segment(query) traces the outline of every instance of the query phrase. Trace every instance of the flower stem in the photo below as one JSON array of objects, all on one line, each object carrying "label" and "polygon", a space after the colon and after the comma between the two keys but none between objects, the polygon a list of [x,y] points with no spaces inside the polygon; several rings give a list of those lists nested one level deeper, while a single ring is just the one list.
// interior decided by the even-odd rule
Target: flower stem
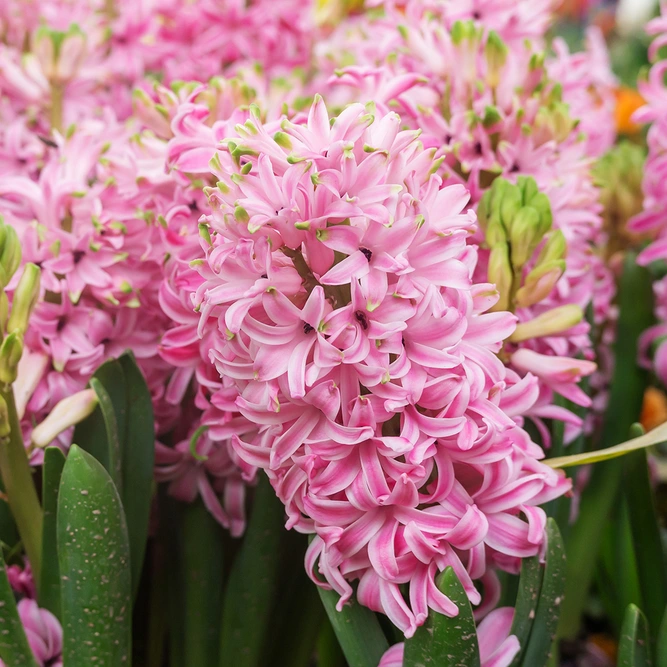
[{"label": "flower stem", "polygon": [[11,510],[33,572],[35,584],[39,586],[41,567],[42,522],[42,510],[33,480],[30,466],[23,441],[12,388],[8,386],[0,389],[0,394],[7,404],[9,420],[11,430],[9,436],[0,439],[0,473]]}]

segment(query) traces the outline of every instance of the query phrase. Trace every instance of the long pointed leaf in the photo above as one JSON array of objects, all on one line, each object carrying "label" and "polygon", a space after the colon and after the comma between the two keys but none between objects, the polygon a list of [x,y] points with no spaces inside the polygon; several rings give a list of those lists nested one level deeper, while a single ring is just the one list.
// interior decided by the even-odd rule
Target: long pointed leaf
[{"label": "long pointed leaf", "polygon": [[663,614],[663,618],[659,628],[657,643],[657,656],[656,661],[657,667],[667,667],[667,608]]},{"label": "long pointed leaf", "polygon": [[547,521],[547,541],[545,570],[540,595],[535,614],[535,618],[523,659],[523,665],[530,667],[540,665],[546,665],[549,659],[556,633],[565,589],[565,548],[557,524],[552,518]]},{"label": "long pointed leaf", "polygon": [[635,605],[631,604],[627,609],[624,618],[618,650],[618,660],[617,667],[651,667],[652,663],[650,655],[650,650],[648,624],[644,615]]},{"label": "long pointed leaf", "polygon": [[642,451],[629,455],[626,460],[624,489],[627,500],[630,524],[632,532],[643,605],[650,627],[655,629],[659,628],[667,602],[667,573],[663,551],[658,518],[656,510],[647,462],[646,452]]},{"label": "long pointed leaf", "polygon": [[124,377],[120,366],[115,360],[104,364],[90,380],[90,386],[96,393],[99,403],[91,415],[75,427],[73,441],[100,462],[109,473],[117,489],[122,491],[121,476],[121,451],[119,429],[119,417],[124,426],[125,400],[120,398],[124,393]]},{"label": "long pointed leaf", "polygon": [[123,483],[122,490],[122,500],[126,515],[130,544],[133,590],[135,597],[141,574],[146,546],[153,489],[153,475],[155,447],[154,419],[151,396],[144,377],[131,354],[125,354],[119,360],[124,374],[127,405],[126,410],[125,430],[121,446],[121,462]]},{"label": "long pointed leaf", "polygon": [[61,618],[60,599],[60,582],[57,545],[57,514],[58,492],[62,473],[65,463],[65,458],[61,450],[56,447],[47,447],[44,454],[42,491],[43,515],[41,583],[39,597],[40,606],[47,609],[59,619]]},{"label": "long pointed leaf", "polygon": [[30,648],[18,613],[14,595],[7,577],[4,560],[0,549],[0,658],[7,666],[18,667],[37,667],[34,657]]},{"label": "long pointed leaf", "polygon": [[219,632],[222,604],[223,566],[222,529],[200,500],[183,508],[183,520],[180,537],[181,563],[181,580],[183,588],[185,623],[183,630],[185,664],[189,667],[211,667],[217,664],[219,651]]},{"label": "long pointed leaf", "polygon": [[519,665],[526,648],[534,622],[544,574],[544,569],[537,556],[522,560],[521,571],[513,621],[510,635],[515,635],[519,641],[520,647],[520,652],[515,658],[512,665]]},{"label": "long pointed leaf", "polygon": [[349,665],[357,667],[377,667],[380,659],[389,647],[387,640],[374,613],[354,600],[347,603],[340,612],[335,608],[340,596],[335,592],[318,588],[319,594],[338,641]]},{"label": "long pointed leaf", "polygon": [[131,663],[131,579],[129,565],[129,546],[124,514],[119,495],[108,473],[100,463],[76,445],[71,446],[63,471],[59,492],[57,521],[63,632],[63,659],[67,667],[89,667],[93,665],[123,666]]},{"label": "long pointed leaf", "polygon": [[281,536],[284,531],[284,507],[275,494],[267,478],[262,475],[259,480],[252,511],[242,546],[232,566],[224,602],[221,636],[220,667],[260,667],[264,642],[270,632],[271,614],[280,577],[280,547]]},{"label": "long pointed leaf", "polygon": [[480,657],[476,628],[471,605],[464,589],[452,568],[448,566],[437,582],[439,590],[458,606],[458,614],[454,619],[430,610],[428,619],[424,625],[417,629],[413,637],[405,641],[404,667],[424,667],[446,665],[453,667],[480,667]]}]

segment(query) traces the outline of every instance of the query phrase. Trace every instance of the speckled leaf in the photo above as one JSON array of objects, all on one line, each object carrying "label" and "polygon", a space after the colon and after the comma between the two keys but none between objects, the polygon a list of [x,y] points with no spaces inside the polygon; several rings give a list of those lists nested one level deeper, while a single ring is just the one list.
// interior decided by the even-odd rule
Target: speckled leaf
[{"label": "speckled leaf", "polygon": [[457,616],[452,618],[430,611],[428,621],[417,630],[414,636],[405,642],[404,667],[479,667],[480,659],[476,628],[470,603],[464,589],[452,568],[448,567],[440,577],[438,583],[439,590],[457,605],[459,612]]},{"label": "speckled leaf", "polygon": [[644,615],[636,605],[630,604],[626,609],[619,642],[617,667],[651,667],[651,663],[648,624]]},{"label": "speckled leaf", "polygon": [[544,575],[539,599],[535,613],[535,618],[523,658],[522,665],[529,667],[548,664],[549,658],[556,633],[562,603],[564,595],[566,558],[564,546],[557,524],[553,519],[548,519],[546,534],[547,538],[546,559]]},{"label": "speckled leaf", "polygon": [[17,610],[14,594],[10,586],[6,573],[4,560],[0,548],[0,658],[6,665],[14,667],[37,667],[36,663],[29,646]]},{"label": "speckled leaf", "polygon": [[59,562],[61,578],[62,621],[64,636],[63,656],[66,667],[129,667],[131,659],[131,579],[129,561],[129,545],[125,518],[119,495],[109,475],[102,465],[88,453],[73,444],[69,452],[62,475],[59,492],[57,521]]},{"label": "speckled leaf", "polygon": [[357,667],[376,667],[389,645],[374,612],[353,600],[346,604],[340,612],[335,609],[340,596],[335,591],[327,590],[318,587],[319,594],[341,648],[349,665]]},{"label": "speckled leaf", "polygon": [[62,451],[56,447],[47,447],[44,454],[44,462],[42,470],[42,501],[44,514],[42,530],[42,559],[41,582],[39,594],[39,605],[49,610],[59,619],[61,615],[60,604],[60,583],[57,548],[57,512],[58,492],[65,460]]},{"label": "speckled leaf", "polygon": [[533,625],[540,594],[544,572],[544,568],[540,563],[538,555],[522,561],[519,585],[516,601],[514,617],[510,634],[515,635],[519,641],[521,650],[512,663],[513,666],[520,665],[522,657],[527,645]]},{"label": "speckled leaf", "polygon": [[125,509],[130,543],[133,592],[136,595],[143,564],[148,532],[148,526],[152,497],[155,442],[154,420],[151,395],[144,378],[132,354],[127,352],[119,360],[125,378],[126,405],[125,431],[121,446],[121,463],[123,483],[122,490],[122,501]]}]

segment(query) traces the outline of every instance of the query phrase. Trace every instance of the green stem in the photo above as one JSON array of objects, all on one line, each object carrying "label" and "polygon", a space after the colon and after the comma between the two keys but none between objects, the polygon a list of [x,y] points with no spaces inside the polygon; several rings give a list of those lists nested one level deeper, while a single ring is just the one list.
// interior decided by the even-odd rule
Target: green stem
[{"label": "green stem", "polygon": [[39,586],[41,570],[42,510],[34,483],[31,469],[24,445],[12,388],[8,386],[0,389],[0,394],[7,404],[11,431],[9,436],[0,441],[0,473],[11,510],[32,569],[35,583]]}]

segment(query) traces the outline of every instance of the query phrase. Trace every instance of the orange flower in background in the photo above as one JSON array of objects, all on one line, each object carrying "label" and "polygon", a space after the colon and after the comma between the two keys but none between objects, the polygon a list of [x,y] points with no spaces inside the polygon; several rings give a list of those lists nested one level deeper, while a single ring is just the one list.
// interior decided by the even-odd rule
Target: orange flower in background
[{"label": "orange flower in background", "polygon": [[650,387],[645,391],[640,421],[645,430],[648,431],[667,421],[667,398],[664,392],[654,387]]},{"label": "orange flower in background", "polygon": [[632,117],[635,111],[645,105],[645,100],[636,90],[625,86],[620,86],[616,91],[616,97],[617,101],[616,108],[616,123],[618,132],[622,134],[635,134],[639,132],[641,127],[632,121]]}]

